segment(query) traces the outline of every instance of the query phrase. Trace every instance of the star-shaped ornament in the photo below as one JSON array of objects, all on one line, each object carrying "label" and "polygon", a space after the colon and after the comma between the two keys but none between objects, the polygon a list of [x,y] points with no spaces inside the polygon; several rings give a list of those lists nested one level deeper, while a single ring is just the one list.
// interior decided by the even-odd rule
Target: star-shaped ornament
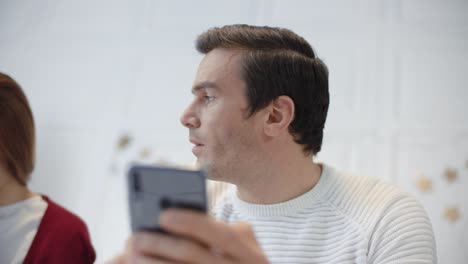
[{"label": "star-shaped ornament", "polygon": [[140,152],[140,158],[144,159],[148,158],[151,154],[151,149],[147,147],[143,148]]},{"label": "star-shaped ornament", "polygon": [[417,185],[418,189],[422,192],[428,192],[432,191],[432,184],[431,180],[430,180],[423,176],[424,177],[420,177],[419,181],[418,179]]},{"label": "star-shaped ornament", "polygon": [[451,168],[447,168],[444,173],[444,175],[446,179],[449,183],[451,183],[457,180],[458,176],[458,173],[456,169]]},{"label": "star-shaped ornament", "polygon": [[155,161],[154,162],[155,165],[162,166],[168,166],[172,165],[171,162],[164,158],[161,158]]},{"label": "star-shaped ornament", "polygon": [[129,135],[125,134],[118,139],[117,148],[120,150],[122,150],[128,147],[131,141],[131,137]]},{"label": "star-shaped ornament", "polygon": [[456,222],[460,217],[460,213],[458,208],[456,207],[449,207],[445,209],[444,217],[449,221],[452,222]]}]

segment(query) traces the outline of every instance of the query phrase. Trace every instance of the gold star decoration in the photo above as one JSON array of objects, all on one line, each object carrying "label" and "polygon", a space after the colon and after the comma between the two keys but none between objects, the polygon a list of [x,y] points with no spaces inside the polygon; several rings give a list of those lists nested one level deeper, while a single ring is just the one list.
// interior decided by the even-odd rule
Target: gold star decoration
[{"label": "gold star decoration", "polygon": [[444,216],[448,221],[452,222],[456,222],[460,217],[460,213],[458,208],[456,207],[449,207],[445,209]]},{"label": "gold star decoration", "polygon": [[170,166],[171,164],[168,160],[164,158],[161,158],[155,161],[154,162],[155,165],[164,166]]},{"label": "gold star decoration", "polygon": [[125,134],[118,139],[117,148],[120,150],[122,150],[128,147],[131,141],[131,137],[129,135]]},{"label": "gold star decoration", "polygon": [[422,192],[428,192],[432,191],[432,184],[431,180],[430,180],[423,176],[424,177],[420,177],[419,181],[418,179],[417,185],[418,189]]},{"label": "gold star decoration", "polygon": [[456,169],[450,168],[446,168],[444,175],[446,179],[449,183],[451,183],[457,180],[458,176],[458,173]]},{"label": "gold star decoration", "polygon": [[140,152],[140,158],[144,159],[149,157],[151,154],[151,149],[146,147],[147,148],[143,148]]}]

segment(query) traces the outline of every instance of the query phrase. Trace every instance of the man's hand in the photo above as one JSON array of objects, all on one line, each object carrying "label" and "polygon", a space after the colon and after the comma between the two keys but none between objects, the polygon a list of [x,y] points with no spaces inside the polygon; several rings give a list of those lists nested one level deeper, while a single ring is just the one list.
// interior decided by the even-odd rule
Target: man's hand
[{"label": "man's hand", "polygon": [[245,263],[266,264],[268,261],[256,240],[253,231],[249,225],[244,223],[234,224],[227,224],[216,220],[208,215],[186,210],[175,209],[165,210],[161,216],[160,221],[161,227],[172,235],[166,235],[159,233],[141,232],[133,235],[127,244],[127,248],[125,253],[114,260],[114,263],[227,263]]}]

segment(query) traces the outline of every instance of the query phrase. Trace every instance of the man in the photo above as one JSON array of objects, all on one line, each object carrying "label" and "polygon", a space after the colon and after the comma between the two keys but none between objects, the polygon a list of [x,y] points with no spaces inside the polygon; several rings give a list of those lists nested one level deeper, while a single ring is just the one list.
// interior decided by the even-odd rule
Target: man
[{"label": "man", "polygon": [[193,88],[194,99],[181,117],[181,123],[189,129],[191,141],[194,145],[193,152],[211,179],[232,183],[236,188],[228,192],[215,211],[217,221],[210,216],[182,210],[168,210],[161,217],[161,226],[176,236],[140,232],[130,238],[126,252],[119,261],[134,260],[143,263],[436,263],[435,243],[431,224],[424,210],[416,200],[393,187],[368,178],[345,176],[327,165],[314,163],[313,157],[320,151],[329,102],[327,68],[303,38],[286,29],[240,25],[233,25],[209,30],[198,37],[196,44],[198,50],[205,55],[199,66]]}]

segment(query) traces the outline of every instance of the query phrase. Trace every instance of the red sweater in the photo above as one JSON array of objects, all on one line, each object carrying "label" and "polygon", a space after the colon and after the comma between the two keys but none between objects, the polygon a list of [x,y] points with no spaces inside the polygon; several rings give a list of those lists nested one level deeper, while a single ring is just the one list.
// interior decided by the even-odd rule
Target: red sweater
[{"label": "red sweater", "polygon": [[43,263],[51,264],[60,263],[93,263],[96,257],[95,252],[92,246],[86,225],[80,218],[50,200],[45,196],[41,197],[49,204],[41,221],[36,234],[33,240],[30,248],[23,263],[27,264],[32,263],[36,264]]}]

